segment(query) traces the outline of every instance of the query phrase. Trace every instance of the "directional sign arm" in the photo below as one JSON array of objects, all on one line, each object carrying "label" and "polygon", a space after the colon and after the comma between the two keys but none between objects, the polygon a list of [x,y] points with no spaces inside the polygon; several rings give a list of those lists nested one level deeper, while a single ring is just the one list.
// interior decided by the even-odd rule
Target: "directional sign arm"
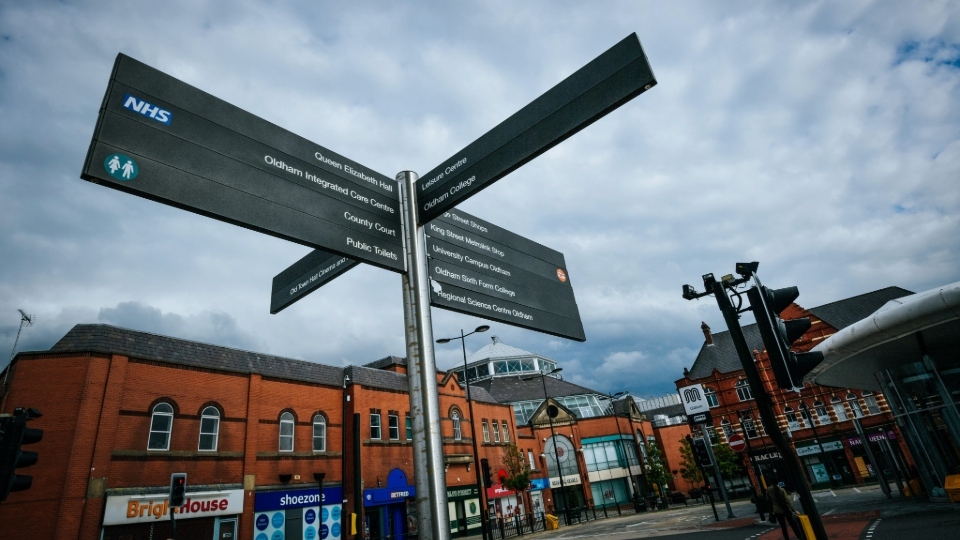
[{"label": "directional sign arm", "polygon": [[418,212],[421,223],[426,223],[564,140],[655,85],[656,81],[636,34],[632,34],[431,171],[418,180]]},{"label": "directional sign arm", "polygon": [[294,264],[273,278],[270,313],[275,314],[290,306],[318,288],[334,279],[359,264],[359,261],[322,250],[314,250]]}]

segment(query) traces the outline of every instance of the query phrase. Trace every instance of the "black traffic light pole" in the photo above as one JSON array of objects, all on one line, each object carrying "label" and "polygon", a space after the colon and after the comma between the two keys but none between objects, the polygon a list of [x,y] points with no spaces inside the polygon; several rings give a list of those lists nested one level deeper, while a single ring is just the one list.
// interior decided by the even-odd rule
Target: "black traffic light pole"
[{"label": "black traffic light pole", "polygon": [[720,521],[720,519],[716,508],[712,491],[710,484],[709,477],[702,462],[702,459],[699,455],[699,451],[691,435],[687,435],[686,439],[689,445],[694,461],[705,481],[705,490],[709,499],[712,510],[716,521]]},{"label": "black traffic light pole", "polygon": [[759,416],[765,429],[785,463],[787,471],[797,489],[802,508],[810,521],[816,540],[828,540],[823,524],[802,470],[801,464],[781,431],[775,418],[772,401],[765,389],[743,334],[739,321],[739,314],[727,295],[726,288],[747,282],[750,277],[755,278],[757,288],[760,284],[753,271],[747,270],[743,278],[738,280],[716,281],[712,282],[712,292],[723,315],[757,405]]}]

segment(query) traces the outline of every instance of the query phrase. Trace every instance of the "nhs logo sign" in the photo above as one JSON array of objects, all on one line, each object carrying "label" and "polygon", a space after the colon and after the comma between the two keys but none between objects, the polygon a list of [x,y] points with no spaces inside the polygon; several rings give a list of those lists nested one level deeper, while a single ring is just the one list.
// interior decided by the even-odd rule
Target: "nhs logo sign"
[{"label": "nhs logo sign", "polygon": [[149,117],[157,121],[167,125],[171,125],[172,113],[159,107],[137,98],[129,94],[125,94],[123,102],[123,107]]}]

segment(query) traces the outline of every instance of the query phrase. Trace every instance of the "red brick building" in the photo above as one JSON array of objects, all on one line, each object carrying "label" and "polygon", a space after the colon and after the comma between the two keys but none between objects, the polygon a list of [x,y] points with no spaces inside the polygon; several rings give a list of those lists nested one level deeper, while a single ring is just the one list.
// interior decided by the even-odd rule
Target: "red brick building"
[{"label": "red brick building", "polygon": [[[353,513],[374,538],[416,528],[415,487],[405,361],[392,357],[364,366],[336,367],[209,345],[102,325],[77,325],[48,351],[19,353],[9,367],[0,405],[0,413],[10,413],[17,407],[34,407],[44,414],[29,425],[45,430],[42,441],[30,447],[41,455],[37,464],[25,472],[35,477],[31,489],[13,493],[0,507],[0,538],[133,540],[168,537],[170,530],[166,500],[171,472],[188,473],[187,503],[177,511],[179,539],[269,538],[277,530],[287,538],[355,538],[350,528]],[[481,441],[479,456],[499,465],[504,448],[517,434],[511,407],[497,403],[484,389],[473,389],[475,419],[471,418],[465,394],[452,374],[440,372],[438,376],[445,468],[451,510],[451,529],[463,534],[479,533],[479,495],[469,423],[479,421],[500,427],[496,441]]]},{"label": "red brick building", "polygon": [[[799,393],[781,390],[775,383],[768,358],[756,324],[742,327],[748,345],[754,352],[754,358],[766,391],[771,396],[780,429],[789,434],[793,450],[800,457],[808,482],[816,489],[878,480],[854,423],[854,418],[866,433],[873,453],[886,478],[907,480],[913,461],[883,395],[854,389],[807,385]],[[762,427],[751,390],[745,378],[740,361],[728,332],[711,333],[709,327],[703,324],[705,340],[694,364],[676,384],[678,388],[694,384],[703,384],[713,421],[709,429],[712,444],[725,442],[732,433],[742,433],[749,447],[744,453],[744,465],[756,486],[758,473],[768,479],[774,475],[789,484],[782,461]],[[795,351],[806,351],[837,331],[875,311],[889,300],[911,294],[903,289],[891,287],[807,310],[793,303],[781,315],[786,320],[808,316],[813,324],[794,346]]]}]

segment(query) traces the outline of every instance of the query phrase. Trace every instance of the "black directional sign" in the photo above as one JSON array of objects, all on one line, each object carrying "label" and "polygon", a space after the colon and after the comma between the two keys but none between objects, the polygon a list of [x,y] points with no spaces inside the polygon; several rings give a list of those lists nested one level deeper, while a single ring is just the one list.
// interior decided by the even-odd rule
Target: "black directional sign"
[{"label": "black directional sign", "polygon": [[422,177],[417,183],[418,217],[420,223],[426,223],[564,140],[653,86],[657,83],[636,34],[632,34],[626,38]]},{"label": "black directional sign", "polygon": [[100,112],[98,122],[81,177],[93,182],[295,242],[399,272],[405,271],[398,184],[393,180],[122,54],[118,56]]},{"label": "black directional sign", "polygon": [[360,263],[356,260],[321,250],[315,250],[273,278],[270,313],[275,314],[301,299],[314,290],[338,277]]},{"label": "black directional sign", "polygon": [[430,277],[432,281],[431,305],[473,315],[580,341],[586,340],[563,255],[558,252],[454,208],[426,225]]}]

